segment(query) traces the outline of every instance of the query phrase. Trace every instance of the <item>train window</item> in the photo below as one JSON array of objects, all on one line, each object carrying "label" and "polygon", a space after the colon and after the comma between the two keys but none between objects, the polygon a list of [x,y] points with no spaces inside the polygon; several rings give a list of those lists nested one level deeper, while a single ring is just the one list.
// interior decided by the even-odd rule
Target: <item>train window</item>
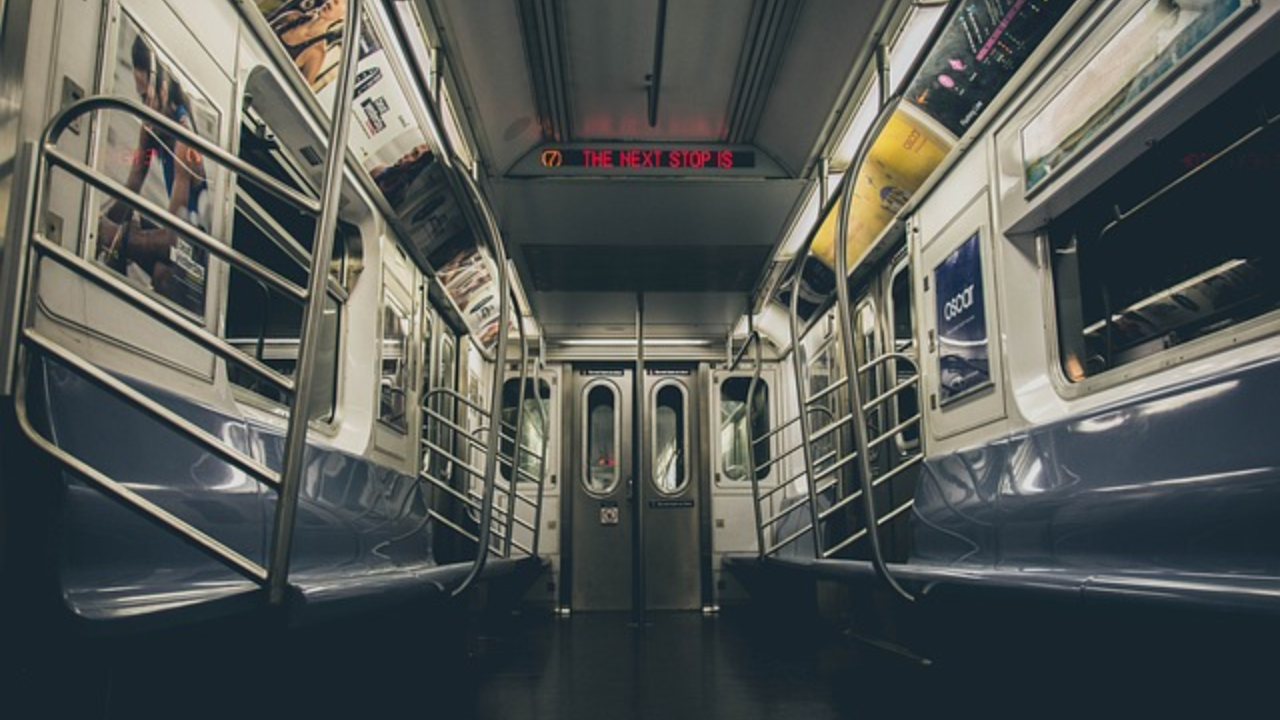
[{"label": "train window", "polygon": [[1082,152],[1168,78],[1178,71],[1204,47],[1233,25],[1231,19],[1252,9],[1239,0],[1202,0],[1195,2],[1172,2],[1168,0],[1148,0],[1144,4],[1130,3],[1134,13],[1054,96],[1021,131],[1025,188],[1031,191]]},{"label": "train window", "polygon": [[409,314],[391,294],[387,292],[384,296],[381,356],[381,372],[379,400],[379,421],[403,433],[408,431],[407,401],[409,377],[408,362],[409,358],[410,322]]},{"label": "train window", "polygon": [[680,493],[687,485],[687,436],[686,423],[687,409],[686,397],[683,387],[676,382],[660,385],[654,396],[653,429],[654,435],[652,464],[654,483],[659,491],[668,494]]},{"label": "train window", "polygon": [[927,42],[934,27],[943,16],[945,3],[913,5],[889,49],[889,64],[890,78],[889,87],[896,88],[902,83],[908,70]]},{"label": "train window", "polygon": [[1280,106],[1280,56],[1267,63],[1183,125],[1069,211],[1050,224],[1048,230],[1062,369],[1069,381],[1079,381],[1179,345],[1229,330],[1280,307],[1280,250],[1264,230],[1272,225],[1271,205],[1280,194],[1280,138],[1274,110]]},{"label": "train window", "polygon": [[[748,463],[752,463],[756,469],[765,466],[771,459],[770,443],[766,441],[757,444],[751,453],[752,437],[761,438],[770,431],[768,404],[768,383],[763,379],[758,382],[752,401],[751,413],[747,412],[748,396],[752,378],[742,377],[729,377],[720,384],[720,411],[721,477],[729,481],[742,482],[750,480]],[[763,480],[769,475],[770,468],[766,467],[763,476],[756,479]]]},{"label": "train window", "polygon": [[424,311],[422,312],[421,341],[421,348],[420,355],[421,359],[420,398],[425,398],[434,386],[432,375],[432,363],[433,357],[432,346],[434,335],[434,317],[430,309],[429,302],[424,292],[422,299]]},{"label": "train window", "polygon": [[[829,342],[816,353],[808,368],[808,397],[815,397],[827,390],[836,379],[834,375],[837,362],[838,343]],[[808,404],[809,410],[808,420],[812,434],[816,434],[834,423],[836,419],[835,393],[828,392],[819,401]],[[837,461],[837,432],[828,432],[814,442],[812,448],[815,468],[815,472],[820,476]]]},{"label": "train window", "polygon": [[584,482],[586,489],[593,494],[607,494],[613,491],[617,485],[619,478],[616,452],[619,445],[619,432],[617,392],[609,383],[599,383],[590,387],[585,398],[586,406],[585,410],[586,434],[584,465],[585,469]]},{"label": "train window", "polygon": [[[502,453],[505,458],[513,457],[514,439],[509,435],[516,427],[517,417],[519,413],[520,465],[520,481],[533,482],[542,477],[544,455],[549,422],[546,412],[550,402],[551,390],[549,383],[542,379],[526,379],[523,403],[523,412],[516,412],[520,406],[520,380],[509,379],[504,383],[502,417],[504,428]],[[502,476],[509,480],[511,476],[510,465],[501,465]]]},{"label": "train window", "polygon": [[[225,334],[229,341],[254,357],[288,376],[296,369],[303,305],[234,267],[230,271],[226,305]],[[307,286],[307,254],[314,238],[316,220],[247,181],[238,184],[232,244],[235,248],[260,264],[303,287]],[[330,292],[326,300],[315,370],[320,381],[314,383],[313,417],[330,418],[335,404],[338,378],[341,301]],[[247,110],[238,153],[242,159],[296,189],[301,187],[301,176],[267,127]],[[344,286],[352,281],[351,245],[358,243],[358,230],[352,224],[340,221],[334,240],[330,270],[332,278]],[[269,400],[283,404],[289,398],[242,368],[231,366],[228,371],[232,383]]]},{"label": "train window", "polygon": [[[441,322],[438,327],[439,341],[438,356],[434,369],[430,373],[431,378],[430,385],[432,390],[452,390],[456,388],[456,340],[450,329]],[[453,434],[444,421],[431,421],[426,426],[427,438],[448,453],[453,453]],[[450,422],[456,417],[456,403],[451,401],[443,392],[431,397],[427,406]],[[450,472],[449,462],[439,452],[425,460],[431,474],[438,478],[445,478]]]},{"label": "train window", "polygon": [[890,310],[892,314],[893,346],[895,352],[904,352],[910,350],[914,345],[914,322],[912,312],[912,287],[908,265],[904,264],[894,269],[891,281],[891,301]]},{"label": "train window", "polygon": [[[895,268],[890,283],[890,305],[894,352],[914,356],[914,322],[912,312],[912,283],[908,264],[904,263]],[[892,422],[895,426],[919,413],[918,388],[906,388],[896,393],[896,416]],[[895,360],[891,363],[896,386],[908,381],[915,375],[915,368],[908,363]],[[919,442],[919,425],[910,424],[901,431],[899,441],[907,448],[912,448]]]}]

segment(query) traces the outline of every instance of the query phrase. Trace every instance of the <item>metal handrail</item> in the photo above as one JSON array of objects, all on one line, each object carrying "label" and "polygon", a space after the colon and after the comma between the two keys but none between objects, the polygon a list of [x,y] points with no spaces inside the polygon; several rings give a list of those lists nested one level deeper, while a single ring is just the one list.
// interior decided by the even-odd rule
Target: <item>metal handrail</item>
[{"label": "metal handrail", "polygon": [[[737,368],[741,361],[745,356],[747,350],[751,347],[753,343],[759,343],[761,339],[759,332],[754,329],[754,321],[752,316],[748,312],[748,319],[749,331],[748,336],[742,347],[733,356],[727,369],[728,372],[734,372]],[[756,366],[759,367],[761,356],[757,347],[756,360]]]},{"label": "metal handrail", "polygon": [[[268,569],[252,561],[156,504],[71,454],[47,439],[36,430],[29,418],[26,399],[27,382],[18,382],[15,394],[16,419],[25,436],[35,445],[60,464],[141,513],[146,518],[173,532],[180,538],[220,560],[243,576],[260,584],[265,583],[269,576]],[[20,368],[25,375],[26,357],[19,357]]]},{"label": "metal handrail", "polygon": [[[166,116],[138,102],[119,97],[95,96],[74,103],[55,115],[44,130],[38,150],[31,207],[35,217],[43,217],[55,168],[149,216],[163,227],[231,265],[305,303],[299,343],[299,358],[294,379],[287,378],[184,316],[37,233],[32,235],[23,272],[26,291],[21,312],[23,330],[19,358],[21,370],[15,389],[15,410],[21,429],[35,445],[71,471],[135,509],[143,515],[267,589],[271,604],[284,602],[308,419],[309,392],[318,334],[329,277],[328,260],[337,221],[337,205],[349,123],[335,123],[326,156],[322,197],[301,194]],[[49,258],[216,355],[237,362],[293,396],[281,473],[277,474],[228,447],[218,439],[34,330],[38,301],[38,258]],[[58,358],[107,391],[277,491],[278,496],[267,565],[257,564],[45,438],[30,422],[27,406],[27,365],[35,352]],[[184,144],[301,211],[319,216],[310,261],[310,285],[303,289],[118,182],[103,177],[57,148],[63,134],[82,115],[113,110],[128,113],[144,124],[163,129]],[[349,42],[344,48],[343,70],[332,115],[346,119],[350,110],[358,44]],[[358,3],[348,8],[347,27],[358,34],[360,19]]]},{"label": "metal handrail", "polygon": [[[484,226],[481,233],[490,245],[497,276],[499,300],[497,346],[493,357],[490,412],[490,417],[497,415],[501,407],[503,389],[501,379],[505,370],[511,310],[512,290],[509,275],[509,266],[497,224],[488,205],[482,201],[482,194],[468,173],[458,173],[474,197]],[[480,528],[476,557],[466,577],[451,591],[454,597],[460,596],[481,576],[487,563],[490,541],[495,480],[498,474],[497,457],[500,451],[502,432],[489,432],[484,465],[484,489],[485,497],[481,511]]]},{"label": "metal handrail", "polygon": [[295,381],[253,358],[222,338],[192,323],[190,318],[145,294],[123,281],[119,277],[85,261],[77,255],[48,240],[38,233],[33,236],[30,251],[53,260],[65,268],[100,287],[203,348],[235,362],[289,394],[295,393]]},{"label": "metal handrail", "polygon": [[222,260],[235,265],[257,279],[270,283],[285,294],[300,302],[306,299],[306,290],[227,245],[211,235],[183,220],[163,207],[130,190],[122,184],[99,174],[87,165],[75,160],[53,148],[46,148],[46,157],[51,164],[66,171],[76,178],[102,192],[121,200],[125,200],[152,217],[164,227],[182,236]]},{"label": "metal handrail", "polygon": [[749,332],[747,341],[734,359],[730,367],[730,371],[736,368],[748,347],[754,345],[755,349],[753,370],[745,399],[744,418],[746,425],[748,442],[747,446],[748,460],[745,464],[753,498],[753,512],[755,519],[757,547],[757,552],[760,557],[764,556],[766,549],[764,537],[765,527],[761,503],[764,498],[760,488],[760,471],[755,462],[756,447],[759,441],[754,437],[754,413],[756,393],[760,385],[763,366],[762,343],[761,336],[754,326],[754,317],[749,311],[747,315]]},{"label": "metal handrail", "polygon": [[[505,525],[505,541],[503,549],[503,556],[510,558],[514,518],[516,513],[514,498],[516,491],[515,487],[519,478],[519,470],[522,451],[522,442],[524,431],[523,417],[525,396],[527,390],[529,350],[526,332],[522,316],[516,323],[519,337],[521,357],[519,365],[520,370],[515,423],[515,434],[511,441],[513,445],[511,461],[511,475],[508,492],[510,508]],[[500,410],[495,411],[497,430],[496,434],[503,438],[507,437],[503,431],[505,423],[502,419]],[[500,331],[506,333],[506,328],[502,327]]]},{"label": "metal handrail", "polygon": [[796,417],[781,424],[753,441],[753,445],[767,440],[779,434],[798,422],[800,418]]},{"label": "metal handrail", "polygon": [[[337,227],[344,167],[360,42],[343,43],[341,71],[338,82],[321,185],[320,214],[313,236],[307,302],[303,309],[296,369],[296,391],[292,400],[283,456],[282,487],[276,508],[275,525],[270,549],[272,561],[269,592],[272,604],[281,604],[284,600],[303,470],[314,367],[319,343],[312,339],[321,335],[332,246]],[[363,15],[360,3],[351,3],[347,8],[344,26],[350,38],[360,38]]]},{"label": "metal handrail", "polygon": [[203,449],[236,466],[257,480],[275,489],[279,488],[281,480],[278,473],[254,459],[230,448],[219,438],[92,364],[84,360],[38,331],[26,330],[25,340],[43,352],[72,367],[87,379],[137,407],[155,419],[185,433]]},{"label": "metal handrail", "polygon": [[809,413],[805,384],[806,357],[801,341],[798,306],[800,291],[799,284],[808,258],[807,248],[797,268],[795,278],[796,286],[792,288],[789,311],[789,326],[792,349],[793,374],[798,398],[800,398],[799,426],[801,433],[801,448],[804,467],[808,476],[807,488],[812,529],[813,555],[815,559],[821,554],[821,541],[819,535],[818,498],[815,487],[816,480],[815,465],[813,459],[812,440],[808,417]]}]

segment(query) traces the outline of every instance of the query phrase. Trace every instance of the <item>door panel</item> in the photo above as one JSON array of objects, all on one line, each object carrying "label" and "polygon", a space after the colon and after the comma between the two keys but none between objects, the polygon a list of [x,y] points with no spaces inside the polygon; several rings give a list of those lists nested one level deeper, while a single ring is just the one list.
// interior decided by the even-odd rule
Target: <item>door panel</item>
[{"label": "door panel", "polygon": [[702,606],[701,563],[699,518],[701,510],[701,469],[696,450],[699,446],[695,367],[647,369],[645,381],[646,410],[645,467],[643,522],[646,608],[656,610],[697,610]]},{"label": "door panel", "polygon": [[576,610],[627,610],[632,604],[633,513],[629,503],[632,475],[632,418],[633,372],[625,368],[584,368],[574,372],[571,442],[570,562],[571,606]]},{"label": "door panel", "polygon": [[[571,395],[575,411],[571,427],[572,481],[568,557],[571,607],[576,611],[633,609],[635,564],[638,560],[643,573],[646,610],[697,610],[702,606],[701,498],[704,472],[698,450],[700,446],[697,365],[647,368],[639,400],[644,403],[642,438],[634,426],[635,382],[631,366],[576,367]],[[640,475],[633,466],[638,440],[643,453]],[[636,522],[642,523],[640,553],[635,553]]]}]

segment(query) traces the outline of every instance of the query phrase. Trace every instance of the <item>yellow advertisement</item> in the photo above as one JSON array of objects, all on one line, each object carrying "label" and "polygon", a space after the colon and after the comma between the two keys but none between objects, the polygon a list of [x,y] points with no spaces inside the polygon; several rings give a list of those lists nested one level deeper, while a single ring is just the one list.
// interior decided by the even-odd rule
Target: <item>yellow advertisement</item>
[{"label": "yellow advertisement", "polygon": [[[847,239],[847,268],[852,269],[880,234],[947,155],[954,141],[948,134],[933,130],[926,122],[916,118],[907,107],[898,107],[873,143],[862,165],[858,168],[852,201]],[[811,253],[830,267],[834,267],[836,212],[825,218],[811,246]]]}]

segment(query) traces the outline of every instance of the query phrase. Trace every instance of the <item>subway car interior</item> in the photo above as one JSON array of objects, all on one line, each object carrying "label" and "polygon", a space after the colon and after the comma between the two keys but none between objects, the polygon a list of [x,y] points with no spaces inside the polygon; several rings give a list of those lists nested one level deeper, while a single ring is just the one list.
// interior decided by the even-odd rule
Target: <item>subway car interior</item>
[{"label": "subway car interior", "polygon": [[1271,206],[1280,196],[1280,4],[1260,0],[0,0],[0,712],[6,717],[317,717],[721,719],[1240,713],[1270,707],[1280,604],[1280,423],[1268,419],[1280,404],[1280,247]]}]

